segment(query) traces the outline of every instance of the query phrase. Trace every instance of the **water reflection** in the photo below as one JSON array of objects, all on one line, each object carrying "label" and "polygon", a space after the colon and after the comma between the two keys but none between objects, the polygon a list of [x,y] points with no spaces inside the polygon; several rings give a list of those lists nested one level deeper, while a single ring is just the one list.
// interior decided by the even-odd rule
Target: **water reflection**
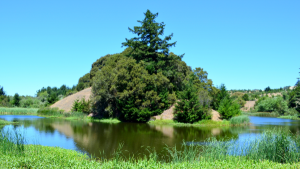
[{"label": "water reflection", "polygon": [[231,140],[242,140],[251,137],[255,137],[264,130],[276,127],[282,127],[287,128],[293,132],[299,132],[299,122],[294,120],[260,117],[250,117],[252,125],[243,127],[193,127],[171,126],[162,126],[134,123],[120,123],[116,124],[83,122],[84,121],[69,121],[61,119],[41,118],[36,116],[32,116],[2,115],[0,118],[11,121],[18,121],[20,125],[12,125],[4,127],[23,128],[30,144],[38,143],[42,145],[55,146],[82,151],[95,156],[100,156],[100,152],[104,151],[106,156],[109,157],[118,147],[120,143],[123,143],[123,150],[126,150],[132,154],[141,155],[147,152],[145,148],[149,146],[150,147],[158,152],[162,151],[166,145],[170,147],[176,146],[180,147],[184,140],[187,142],[204,142],[207,138],[214,137],[218,140],[230,141]]}]

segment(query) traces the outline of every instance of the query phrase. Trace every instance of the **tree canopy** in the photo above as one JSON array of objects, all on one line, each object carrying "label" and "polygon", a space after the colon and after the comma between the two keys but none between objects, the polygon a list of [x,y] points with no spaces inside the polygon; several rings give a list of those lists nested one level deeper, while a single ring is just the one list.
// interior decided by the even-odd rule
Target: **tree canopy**
[{"label": "tree canopy", "polygon": [[[105,117],[116,117],[123,121],[144,122],[148,120],[151,116],[160,114],[167,109],[179,98],[191,98],[190,103],[195,105],[197,110],[190,112],[185,112],[190,114],[190,118],[185,122],[193,122],[202,118],[203,111],[202,107],[210,107],[212,95],[216,90],[212,85],[212,81],[207,78],[207,72],[202,68],[198,68],[193,72],[191,68],[181,59],[183,55],[179,56],[169,51],[169,48],[175,46],[176,42],[169,43],[173,34],[161,39],[165,28],[165,23],[157,23],[155,20],[158,14],[154,14],[147,10],[145,17],[142,21],[138,21],[141,25],[129,30],[138,36],[122,42],[122,46],[127,47],[122,53],[104,56],[93,63],[91,71],[87,74],[80,78],[79,82],[84,84],[84,86],[92,85],[92,95],[93,111],[98,113]],[[183,91],[195,92],[190,95]]]}]

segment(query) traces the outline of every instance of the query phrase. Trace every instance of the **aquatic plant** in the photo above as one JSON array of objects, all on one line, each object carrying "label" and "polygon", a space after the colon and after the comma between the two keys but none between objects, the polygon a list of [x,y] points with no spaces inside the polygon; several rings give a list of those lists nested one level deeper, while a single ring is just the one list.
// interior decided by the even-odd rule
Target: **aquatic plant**
[{"label": "aquatic plant", "polygon": [[229,120],[231,124],[236,125],[244,124],[248,124],[250,121],[249,117],[245,115],[240,115],[242,116],[236,116],[229,119],[231,120]]},{"label": "aquatic plant", "polygon": [[33,115],[31,114],[36,114],[38,110],[37,108],[19,108],[13,107],[15,108],[0,107],[0,114],[9,114],[18,115],[20,114],[25,115],[29,114]]}]

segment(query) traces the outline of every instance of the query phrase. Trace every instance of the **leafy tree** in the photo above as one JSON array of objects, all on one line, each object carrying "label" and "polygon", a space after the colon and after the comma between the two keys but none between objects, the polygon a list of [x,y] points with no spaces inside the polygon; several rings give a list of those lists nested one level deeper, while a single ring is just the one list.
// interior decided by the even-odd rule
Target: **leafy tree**
[{"label": "leafy tree", "polygon": [[217,93],[214,98],[212,103],[213,109],[218,110],[219,108],[219,106],[223,98],[224,99],[227,95],[229,98],[229,95],[224,84],[221,84],[221,85],[218,92]]},{"label": "leafy tree", "polygon": [[257,111],[262,112],[273,112],[275,111],[282,115],[283,114],[287,111],[288,108],[287,103],[282,97],[275,97],[273,98],[265,97],[257,103],[255,107]]},{"label": "leafy tree", "polygon": [[0,96],[5,96],[5,91],[4,93],[3,87],[0,86]]},{"label": "leafy tree", "polygon": [[168,85],[169,80],[161,73],[149,75],[148,71],[144,67],[143,62],[137,64],[135,59],[129,58],[119,54],[109,59],[106,64],[101,70],[97,72],[93,80],[92,92],[93,96],[92,102],[95,102],[95,111],[100,113],[104,116],[112,116],[117,117],[123,121],[129,121],[144,122],[148,120],[150,116],[160,114],[164,109],[168,108],[171,103],[175,101],[174,94],[168,94],[168,90],[165,95],[161,94],[166,92],[165,89]]},{"label": "leafy tree", "polygon": [[221,101],[220,105],[219,106],[218,112],[219,112],[223,119],[228,119],[234,116],[242,114],[241,113],[240,107],[238,103],[234,102],[230,99],[229,95],[226,95]]},{"label": "leafy tree", "polygon": [[271,89],[268,85],[267,89],[266,87],[264,91],[267,92],[271,91]]},{"label": "leafy tree", "polygon": [[20,101],[21,99],[18,93],[16,93],[13,98],[12,103],[13,105],[18,107],[19,105],[20,107]]},{"label": "leafy tree", "polygon": [[242,100],[249,101],[249,95],[247,94],[245,94],[241,97],[244,99]]},{"label": "leafy tree", "polygon": [[58,98],[57,93],[54,92],[50,93],[50,94],[47,99],[47,100],[49,104],[54,104],[57,100],[58,102]]},{"label": "leafy tree", "polygon": [[92,84],[91,85],[90,73],[85,74],[84,76],[79,79],[78,84],[83,83],[84,85],[83,84],[84,88],[87,88],[91,86]]},{"label": "leafy tree", "polygon": [[199,97],[197,94],[197,90],[195,86],[191,83],[188,83],[185,90],[179,93],[179,100],[176,105],[175,107],[175,111],[174,116],[175,114],[175,119],[179,122],[189,123],[193,123],[198,121],[202,119],[204,114],[203,111],[202,107],[199,101]]},{"label": "leafy tree", "polygon": [[84,84],[85,83],[82,82],[78,83],[78,84],[76,88],[77,91],[80,91],[84,89]]}]

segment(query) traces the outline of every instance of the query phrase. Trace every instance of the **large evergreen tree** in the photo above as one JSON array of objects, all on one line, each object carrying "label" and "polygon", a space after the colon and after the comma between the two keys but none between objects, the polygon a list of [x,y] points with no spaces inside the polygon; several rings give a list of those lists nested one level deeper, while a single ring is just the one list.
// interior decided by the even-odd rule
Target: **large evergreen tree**
[{"label": "large evergreen tree", "polygon": [[151,10],[147,10],[146,14],[145,12],[145,17],[143,21],[138,20],[138,22],[142,24],[142,26],[135,26],[133,29],[129,28],[129,31],[133,33],[138,35],[138,37],[136,37],[129,39],[126,38],[126,42],[122,43],[123,46],[129,47],[133,49],[130,53],[129,55],[131,56],[138,61],[138,62],[142,60],[148,62],[157,62],[161,60],[170,59],[168,58],[169,54],[169,48],[173,46],[175,46],[176,42],[170,43],[167,42],[172,38],[173,34],[167,36],[163,39],[159,38],[164,34],[164,29],[165,25],[162,21],[162,23],[157,23],[155,20],[158,15],[158,13],[154,14],[149,11]]}]

